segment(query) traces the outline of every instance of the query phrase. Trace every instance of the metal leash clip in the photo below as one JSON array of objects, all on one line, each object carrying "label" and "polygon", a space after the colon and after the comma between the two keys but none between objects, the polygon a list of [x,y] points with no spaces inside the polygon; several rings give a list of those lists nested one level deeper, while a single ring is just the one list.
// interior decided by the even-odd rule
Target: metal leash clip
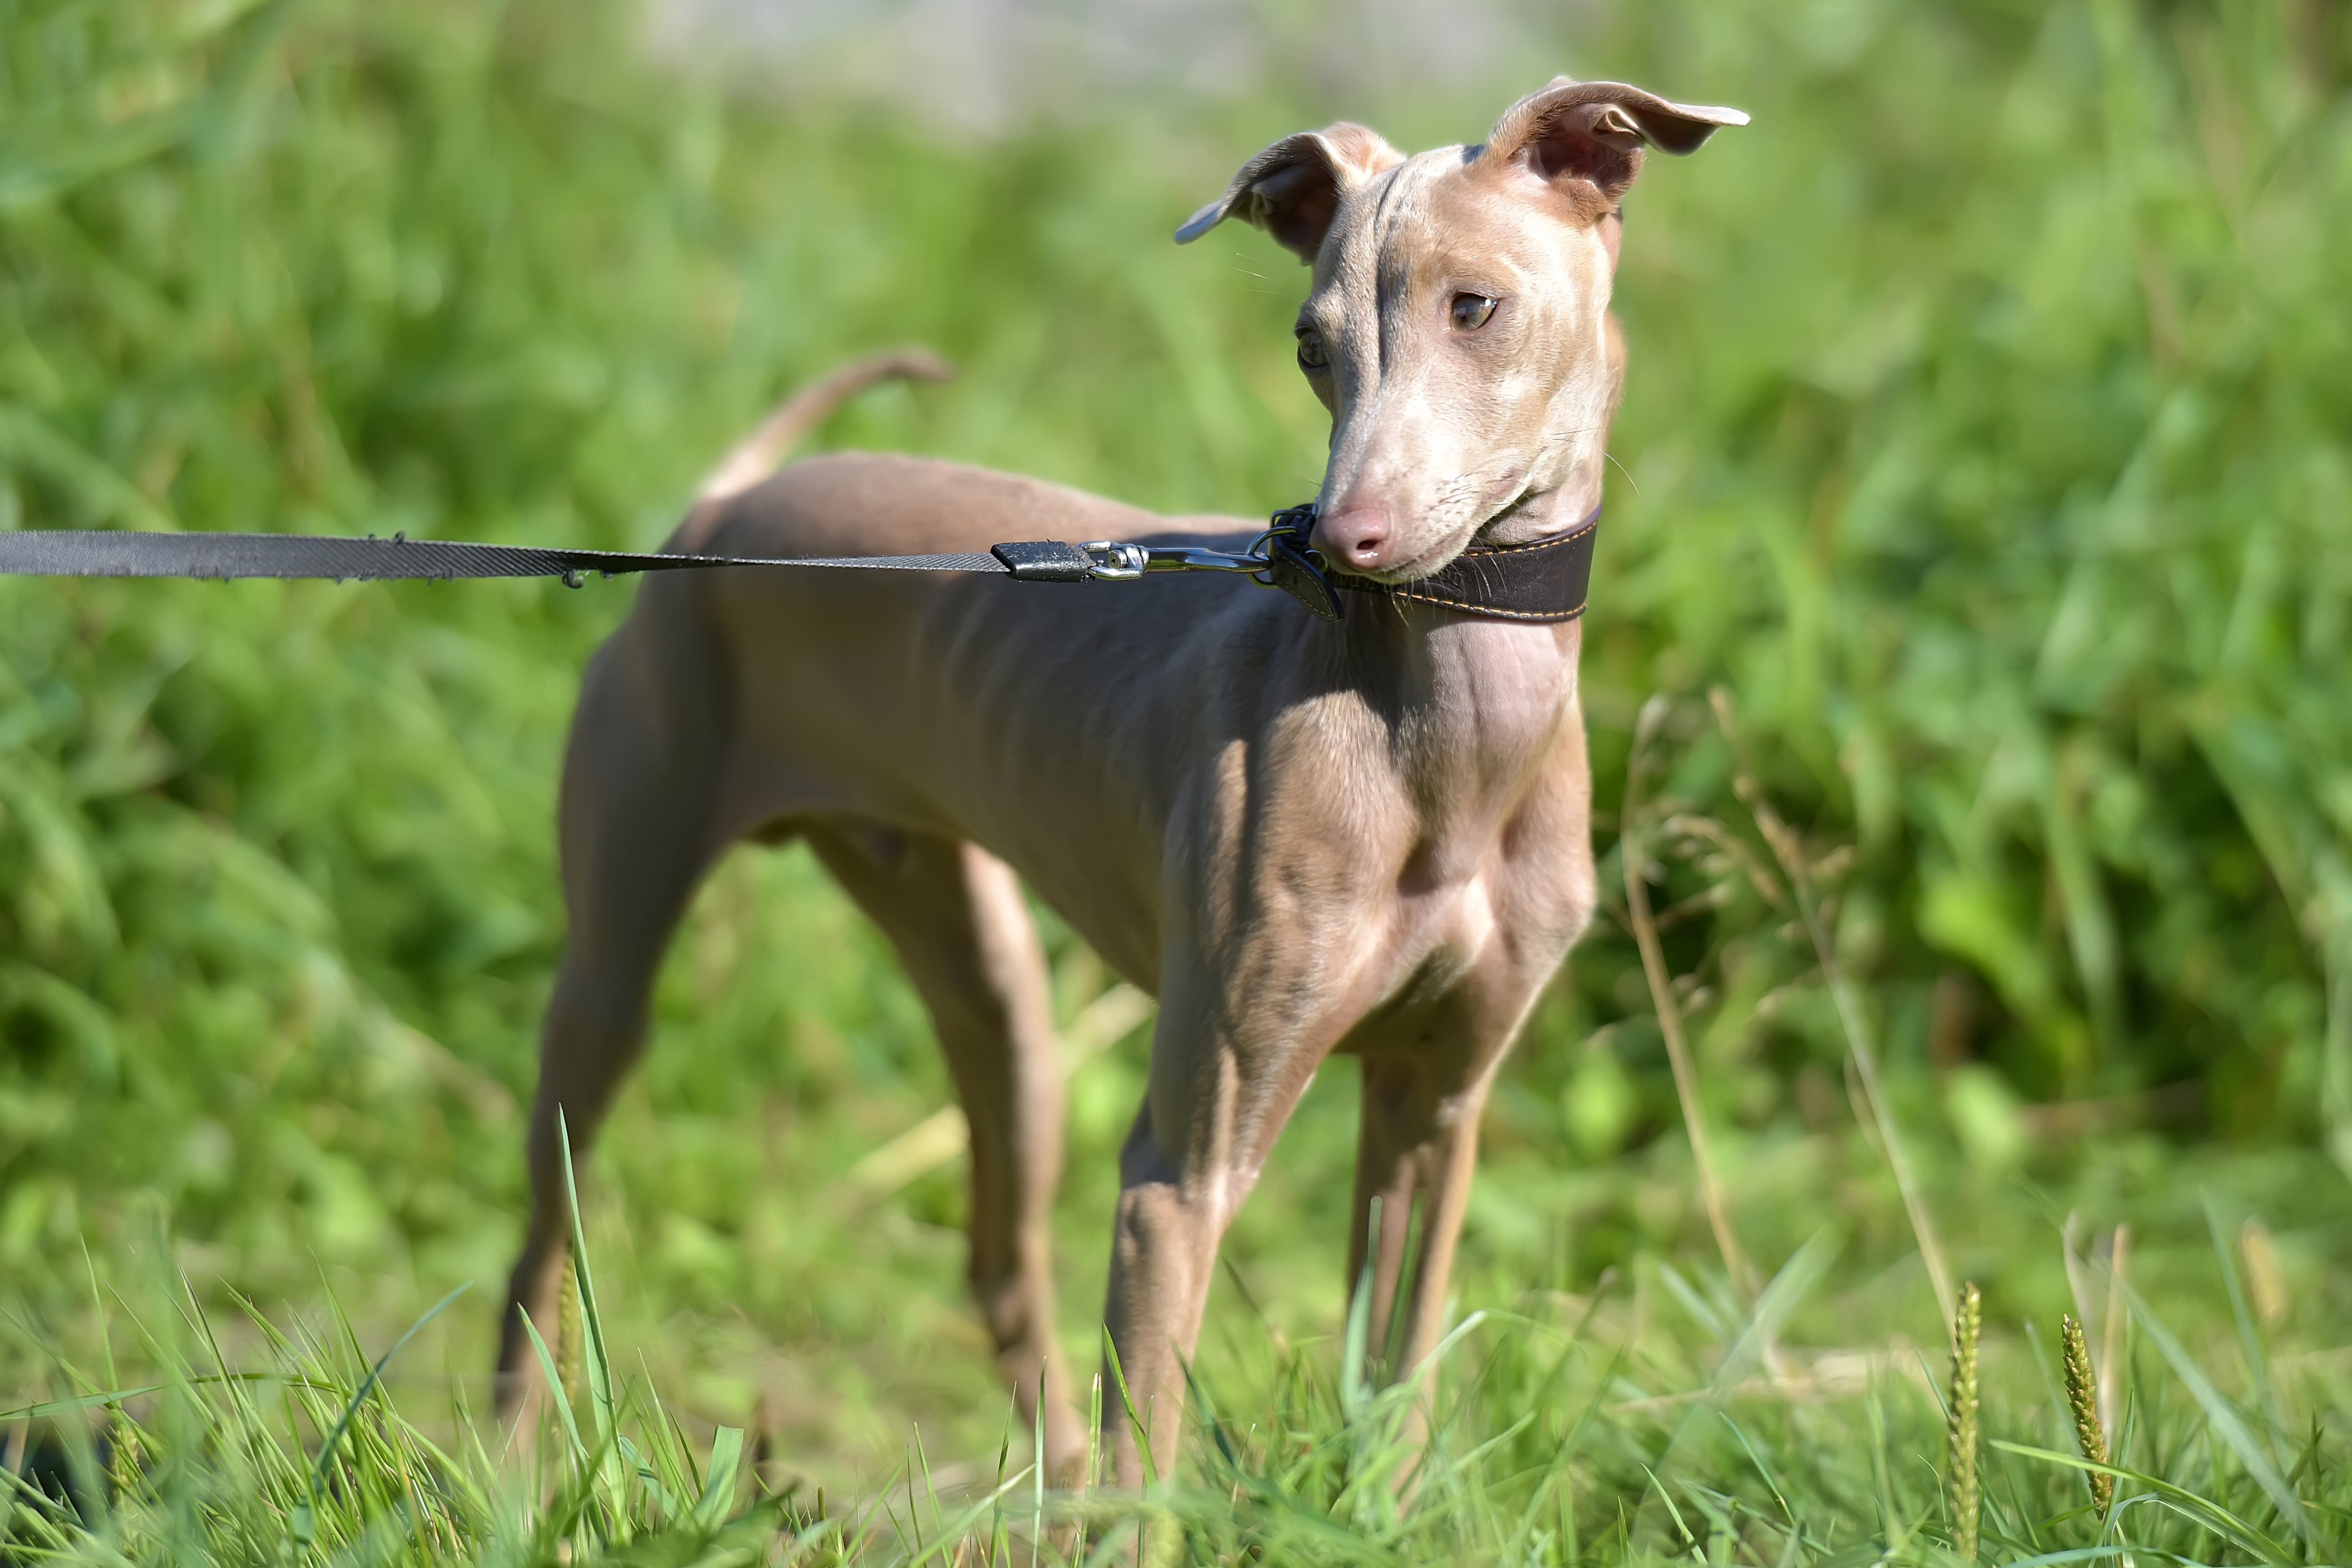
[{"label": "metal leash clip", "polygon": [[1282,588],[1318,617],[1331,622],[1342,621],[1344,613],[1339,592],[1327,574],[1321,558],[1307,542],[1318,516],[1316,504],[1311,501],[1277,511],[1270,517],[1271,528],[1251,546],[1252,554],[1262,556],[1266,563],[1265,575],[1255,580],[1264,585]]},{"label": "metal leash clip", "polygon": [[1246,574],[1259,585],[1282,588],[1323,620],[1337,622],[1343,617],[1339,594],[1324,573],[1319,557],[1306,544],[1317,514],[1310,502],[1272,514],[1270,528],[1255,538],[1244,553],[1186,546],[1150,546],[1110,540],[1088,541],[1080,547],[1093,563],[1088,575],[1098,580],[1132,580],[1151,572],[1218,571]]}]

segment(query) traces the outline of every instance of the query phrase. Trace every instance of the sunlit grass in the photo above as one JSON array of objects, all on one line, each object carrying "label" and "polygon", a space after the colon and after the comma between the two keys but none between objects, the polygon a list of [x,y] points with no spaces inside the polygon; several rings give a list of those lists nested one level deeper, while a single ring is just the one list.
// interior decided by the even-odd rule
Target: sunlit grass
[{"label": "sunlit grass", "polygon": [[[851,1495],[779,1479],[759,1436],[728,1426],[698,1441],[613,1339],[588,1263],[557,1346],[536,1343],[551,1398],[523,1428],[499,1429],[461,1402],[420,1421],[395,1403],[381,1375],[424,1322],[373,1360],[332,1300],[317,1327],[285,1330],[247,1309],[257,1353],[233,1358],[196,1298],[157,1275],[147,1291],[104,1299],[105,1365],[57,1367],[64,1395],[0,1416],[15,1437],[0,1482],[0,1542],[24,1561],[62,1563],[922,1563],[1099,1562],[1134,1550],[1190,1562],[1595,1563],[1702,1560],[1780,1564],[2095,1560],[2135,1552],[2174,1563],[2338,1561],[2352,1508],[2342,1377],[2273,1375],[2260,1322],[2243,1316],[2246,1393],[2231,1398],[2125,1280],[2108,1278],[2120,1354],[2057,1392],[2053,1333],[2002,1336],[1979,1365],[1969,1332],[1968,1448],[1942,1443],[1955,1386],[1933,1378],[1925,1351],[1804,1349],[1786,1337],[1839,1250],[1824,1235],[1799,1250],[1743,1316],[1722,1288],[1669,1271],[1690,1312],[1675,1324],[1607,1290],[1581,1299],[1538,1292],[1465,1318],[1419,1377],[1382,1386],[1360,1303],[1338,1344],[1294,1346],[1263,1331],[1246,1354],[1194,1375],[1193,1458],[1139,1495],[1046,1488],[1008,1413],[993,1459],[940,1461],[916,1438],[897,1469]],[[2118,1393],[2115,1442],[2088,1458],[2074,1439],[2073,1391],[2095,1401],[2099,1377]],[[1096,1385],[1096,1422],[1121,1419],[1121,1403]],[[2095,1509],[2092,1474],[2112,1482],[2111,1502]]]}]

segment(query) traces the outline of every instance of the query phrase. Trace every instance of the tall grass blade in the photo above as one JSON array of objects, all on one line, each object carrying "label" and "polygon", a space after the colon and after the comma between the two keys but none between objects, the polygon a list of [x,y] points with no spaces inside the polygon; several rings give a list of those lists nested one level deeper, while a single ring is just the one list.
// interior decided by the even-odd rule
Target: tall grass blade
[{"label": "tall grass blade", "polygon": [[1957,1300],[1952,1281],[1901,1130],[1895,1120],[1879,1075],[1877,1053],[1864,1005],[1843,972],[1833,944],[1823,927],[1802,844],[1748,770],[1731,694],[1719,685],[1710,690],[1709,698],[1717,722],[1735,755],[1735,792],[1747,809],[1788,882],[1807,937],[1822,970],[1863,1090],[1876,1136],[1894,1176],[1938,1303]]},{"label": "tall grass blade", "polygon": [[562,1155],[570,1233],[572,1270],[579,1290],[585,1355],[583,1368],[589,1385],[596,1461],[601,1473],[603,1499],[615,1542],[625,1544],[630,1537],[627,1501],[628,1466],[620,1446],[618,1415],[611,1362],[589,1261],[565,1113],[559,1107],[557,1138]]},{"label": "tall grass blade", "polygon": [[[2145,1472],[2115,1466],[2100,1467],[2074,1455],[1993,1437],[1987,1446],[2002,1451],[2084,1472],[2107,1474],[2112,1479],[2129,1482],[2163,1505],[2180,1513],[2273,1568],[2284,1568],[2307,1560],[2229,1509],[2189,1489]],[[2116,1505],[2118,1515],[2136,1500],[2127,1496]]]},{"label": "tall grass blade", "polygon": [[2286,1430],[2278,1405],[2263,1336],[2250,1303],[2236,1254],[2214,1195],[2209,1190],[2200,1195],[2211,1241],[2239,1334],[2250,1384],[2263,1420],[2263,1437],[2275,1467],[2284,1474],[2289,1468],[2282,1445]]},{"label": "tall grass blade", "polygon": [[696,1502],[692,1516],[694,1522],[706,1531],[716,1531],[726,1520],[731,1511],[741,1471],[747,1434],[743,1428],[721,1426],[716,1429],[705,1470],[702,1491]]},{"label": "tall grass blade", "polygon": [[1664,694],[1654,694],[1641,708],[1628,758],[1621,816],[1620,857],[1628,910],[1654,1014],[1664,1043],[1708,1224],[1732,1286],[1744,1301],[1753,1301],[1757,1283],[1731,1221],[1706,1127],[1696,1070],[1649,895],[1643,790],[1651,747],[1668,708]]},{"label": "tall grass blade", "polygon": [[1032,1509],[1030,1529],[1030,1568],[1037,1568],[1043,1543],[1048,1460],[1046,1435],[1047,1366],[1041,1362],[1037,1394],[1033,1411]]},{"label": "tall grass blade", "polygon": [[1152,1452],[1150,1431],[1130,1394],[1114,1340],[1106,1325],[1102,1337],[1106,1367],[1111,1379],[1130,1433],[1137,1446],[1147,1488],[1156,1483],[1160,1476],[1159,1469]]},{"label": "tall grass blade", "polygon": [[555,1409],[570,1447],[575,1467],[584,1478],[593,1463],[593,1453],[578,1427],[576,1416],[559,1380],[556,1359],[535,1325],[526,1314],[520,1320],[542,1370],[550,1403]]},{"label": "tall grass blade", "polygon": [[2134,1317],[2202,1411],[2213,1435],[2229,1448],[2277,1510],[2281,1516],[2308,1545],[2317,1546],[2316,1526],[2271,1458],[2265,1445],[2257,1440],[2234,1406],[2222,1396],[2170,1330],[2137,1291],[2126,1285],[2125,1293]]},{"label": "tall grass blade", "polygon": [[372,1366],[321,1442],[307,1483],[308,1499],[294,1517],[297,1538],[307,1544],[326,1475],[342,1439],[361,1407],[379,1385],[387,1366],[416,1334],[470,1289],[470,1281],[460,1283],[415,1321]]},{"label": "tall grass blade", "polygon": [[1369,1359],[1370,1323],[1373,1302],[1376,1262],[1381,1224],[1381,1199],[1372,1199],[1366,1258],[1349,1303],[1342,1341],[1339,1390],[1342,1414],[1350,1422],[1360,1421],[1369,1408],[1377,1385]]}]

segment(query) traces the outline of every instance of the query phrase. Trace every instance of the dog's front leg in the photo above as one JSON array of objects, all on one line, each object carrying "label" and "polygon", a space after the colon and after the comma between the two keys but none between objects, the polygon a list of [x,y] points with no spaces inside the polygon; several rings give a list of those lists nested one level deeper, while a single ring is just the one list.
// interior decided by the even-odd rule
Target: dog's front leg
[{"label": "dog's front leg", "polygon": [[1386,1383],[1410,1375],[1434,1347],[1442,1332],[1452,1262],[1475,1171],[1479,1119],[1495,1064],[1505,1042],[1484,1042],[1466,1055],[1428,1051],[1367,1053],[1363,1059],[1359,1149],[1348,1270],[1349,1289],[1363,1289],[1366,1263],[1370,1262],[1368,1344]]},{"label": "dog's front leg", "polygon": [[[1122,1152],[1106,1321],[1118,1366],[1105,1368],[1105,1436],[1117,1484],[1131,1488],[1173,1473],[1181,1443],[1186,1372],[1199,1332],[1221,1240],[1325,1051],[1326,1037],[1268,1020],[1276,1007],[1241,1010],[1208,982],[1188,983],[1179,967],[1163,988],[1148,1093]],[[1135,1419],[1123,1411],[1118,1390],[1122,1376]],[[1149,1448],[1149,1473],[1138,1442],[1138,1426]]]}]

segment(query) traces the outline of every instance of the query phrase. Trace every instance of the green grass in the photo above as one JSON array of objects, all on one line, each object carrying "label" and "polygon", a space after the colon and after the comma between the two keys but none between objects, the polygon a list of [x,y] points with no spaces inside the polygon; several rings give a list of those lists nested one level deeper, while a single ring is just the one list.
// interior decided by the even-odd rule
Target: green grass
[{"label": "green grass", "polygon": [[[0,1540],[33,1562],[709,1563],[1105,1562],[1132,1551],[1202,1563],[1617,1563],[1680,1560],[1788,1564],[2140,1559],[2281,1564],[2340,1561],[2352,1515],[2342,1375],[2273,1375],[2258,1312],[2241,1304],[2246,1396],[2225,1397],[2146,1300],[2109,1279],[2117,1324],[2103,1373],[2118,1417],[2102,1469],[2117,1482],[2104,1517],[2094,1508],[2047,1333],[1993,1342],[1986,1360],[1993,1394],[1968,1490],[1941,1485],[1956,1458],[1938,1449],[1950,1384],[1898,1343],[1864,1354],[1799,1351],[1783,1338],[1828,1275],[1839,1245],[1824,1234],[1799,1249],[1746,1312],[1722,1290],[1659,1264],[1681,1311],[1658,1322],[1654,1300],[1541,1291],[1470,1314],[1448,1338],[1425,1378],[1380,1388],[1356,1312],[1339,1349],[1292,1346],[1268,1323],[1217,1373],[1195,1367],[1194,1459],[1142,1495],[1045,1490],[1008,1414],[993,1452],[945,1462],[917,1439],[897,1469],[849,1497],[779,1476],[738,1426],[697,1442],[646,1378],[630,1375],[604,1322],[591,1264],[556,1345],[537,1344],[549,1380],[569,1391],[523,1446],[457,1403],[421,1423],[390,1397],[380,1374],[448,1297],[372,1364],[341,1312],[290,1333],[247,1309],[261,1353],[236,1357],[187,1287],[152,1279],[142,1313],[101,1300],[97,1316],[157,1374],[141,1385],[61,1367],[77,1392],[16,1414],[42,1422],[47,1449],[7,1494]],[[1956,1558],[1960,1496],[1981,1509]],[[2236,1264],[2221,1244],[2216,1266],[2237,1287]]]},{"label": "green grass", "polygon": [[[1715,1256],[1628,915],[1613,897],[1496,1091],[1461,1272],[1461,1311],[1490,1313],[1448,1354],[1427,1480],[1395,1490],[1394,1409],[1349,1392],[1339,1270],[1353,1086],[1344,1067],[1317,1085],[1231,1242],[1199,1370],[1232,1447],[1204,1440],[1165,1506],[1200,1556],[1274,1560],[1926,1560],[1940,1550],[1943,1322],[1892,1177],[1850,1107],[1848,1030],[1706,697],[1726,692],[1761,794],[1785,820],[1951,1271],[1985,1286],[1987,1438],[2071,1453],[2056,1322],[2106,1311],[2101,1266],[2063,1262],[2127,1223],[2137,1319],[2117,1463],[2187,1489],[2253,1531],[2161,1500],[2119,1506],[2109,1540],[2207,1562],[2341,1556],[2352,1265],[2352,561],[2337,545],[2352,492],[2352,36],[2322,4],[1653,5],[1589,12],[1523,79],[1373,108],[1275,82],[1223,105],[1126,104],[986,145],[945,144],[887,109],[683,93],[638,57],[621,6],[24,1],[0,9],[0,526],[320,529],[646,548],[698,473],[781,392],[859,350],[922,340],[963,367],[953,387],[875,393],[823,435],[1015,467],[1161,507],[1259,513],[1312,490],[1323,430],[1286,351],[1298,273],[1259,235],[1172,247],[1171,226],[1273,135],[1349,113],[1417,144],[1474,136],[1555,68],[1748,108],[1757,120],[1636,190],[1618,300],[1634,350],[1584,667],[1605,888],[1622,888],[1619,812],[1638,713],[1664,693],[1640,837],[1741,1248],[1787,1283],[1772,1335],[1803,1396],[1754,1391],[1754,1304]],[[953,1157],[859,1166],[947,1100],[920,1011],[872,936],[799,853],[738,855],[706,889],[663,981],[656,1044],[584,1179],[618,1413],[659,1488],[552,1442],[520,1468],[471,1426],[521,1197],[519,1112],[560,928],[548,821],[570,695],[626,590],[0,582],[0,1409],[160,1382],[125,1410],[146,1432],[101,1556],[536,1556],[650,1531],[683,1558],[717,1427],[765,1435],[728,1500],[765,1549],[754,1467],[808,1525],[817,1486],[878,1557],[937,1538],[996,1477],[1005,1412],[960,1288],[961,1171]],[[1067,1363],[1091,1371],[1114,1154],[1140,1088],[1142,1034],[1132,1026],[1073,1064],[1071,1176],[1058,1220]],[[1997,1445],[1984,1454],[1985,1554],[2025,1557],[2098,1542],[2079,1476]],[[382,1350],[463,1281],[476,1287],[404,1349],[311,1497],[316,1447]],[[1107,988],[1099,964],[1052,930],[1057,1001],[1074,1019]],[[439,1546],[404,1537],[401,1507],[446,1511]],[[2266,1466],[2301,1502],[2307,1535],[2257,1479]]]}]

